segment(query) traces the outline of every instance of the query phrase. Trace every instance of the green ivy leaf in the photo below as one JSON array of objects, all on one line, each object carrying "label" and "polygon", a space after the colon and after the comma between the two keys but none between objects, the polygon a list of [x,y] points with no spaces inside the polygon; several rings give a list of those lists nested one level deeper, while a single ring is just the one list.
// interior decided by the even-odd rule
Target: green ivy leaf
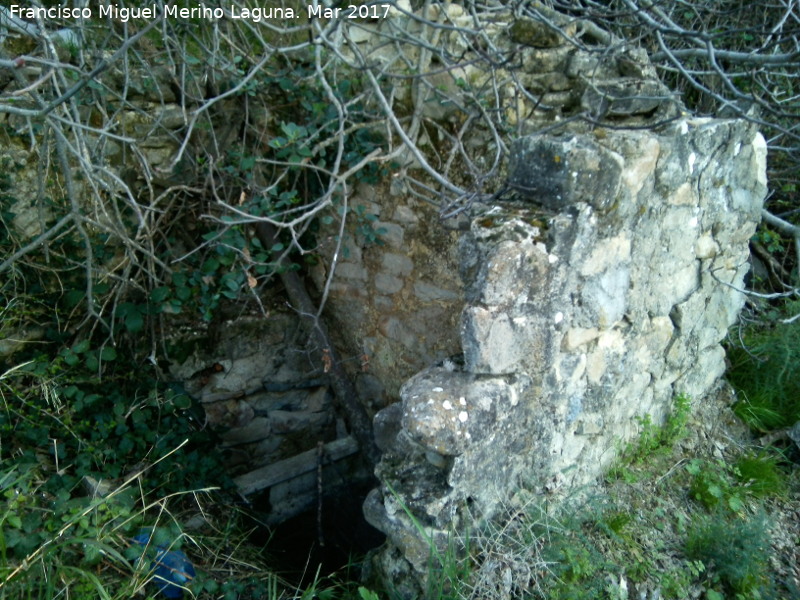
[{"label": "green ivy leaf", "polygon": [[6,519],[9,524],[13,527],[17,529],[22,529],[22,523],[21,518],[17,515],[13,514],[9,514]]},{"label": "green ivy leaf", "polygon": [[64,301],[68,308],[73,308],[77,306],[83,299],[85,297],[85,293],[82,291],[73,290],[68,292],[64,295]]},{"label": "green ivy leaf", "polygon": [[134,333],[141,331],[143,328],[144,322],[142,314],[138,311],[132,311],[126,316],[125,320],[125,324],[126,328],[129,332]]},{"label": "green ivy leaf", "polygon": [[100,352],[100,356],[101,360],[106,361],[114,361],[117,357],[117,353],[115,348],[111,346],[104,346]]},{"label": "green ivy leaf", "polygon": [[215,272],[219,268],[220,264],[218,260],[214,258],[210,258],[205,261],[201,267],[202,272],[208,274]]},{"label": "green ivy leaf", "polygon": [[731,509],[731,510],[735,512],[739,512],[744,509],[744,503],[738,496],[734,495],[728,498],[728,505]]},{"label": "green ivy leaf", "polygon": [[163,303],[170,295],[170,288],[166,286],[162,286],[156,288],[151,291],[150,298],[152,302],[159,304]]},{"label": "green ivy leaf", "polygon": [[95,353],[91,352],[86,355],[84,361],[85,359],[85,367],[91,371],[96,371],[99,367],[99,362]]},{"label": "green ivy leaf", "polygon": [[191,398],[183,394],[178,395],[172,400],[174,405],[181,410],[185,410],[190,408],[192,404]]},{"label": "green ivy leaf", "polygon": [[74,353],[79,354],[86,352],[90,347],[90,342],[88,339],[84,339],[74,346],[72,350]]}]

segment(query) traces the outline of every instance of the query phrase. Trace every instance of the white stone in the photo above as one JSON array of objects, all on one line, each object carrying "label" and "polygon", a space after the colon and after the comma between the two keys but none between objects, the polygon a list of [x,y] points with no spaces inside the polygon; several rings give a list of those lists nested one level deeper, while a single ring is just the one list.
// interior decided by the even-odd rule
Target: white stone
[{"label": "white stone", "polygon": [[634,197],[640,192],[648,178],[654,173],[660,152],[660,145],[657,139],[651,136],[642,136],[637,140],[637,147],[638,153],[635,158],[626,158],[626,165],[622,172],[622,181],[628,188]]},{"label": "white stone", "polygon": [[572,351],[579,347],[596,339],[601,334],[597,328],[572,328],[565,334],[563,345],[565,351]]},{"label": "white stone", "polygon": [[767,177],[766,173],[767,157],[767,144],[762,134],[759,132],[756,134],[752,144],[754,155],[754,170],[759,184],[765,187],[767,186]]},{"label": "white stone", "polygon": [[713,238],[710,233],[705,233],[699,237],[694,247],[696,258],[705,259],[713,258],[718,255],[720,251],[720,247]]},{"label": "white stone", "polygon": [[689,182],[682,184],[667,198],[668,204],[675,205],[695,205],[697,199],[695,189]]},{"label": "white stone", "polygon": [[602,240],[598,243],[587,260],[581,266],[580,271],[581,275],[588,277],[605,271],[611,267],[616,266],[620,263],[629,261],[631,252],[631,241],[627,233],[623,233],[613,238]]}]

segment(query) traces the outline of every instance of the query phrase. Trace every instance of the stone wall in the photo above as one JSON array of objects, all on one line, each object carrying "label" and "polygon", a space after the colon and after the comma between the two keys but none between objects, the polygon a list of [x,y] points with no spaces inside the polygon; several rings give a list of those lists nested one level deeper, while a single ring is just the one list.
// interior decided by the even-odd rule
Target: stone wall
[{"label": "stone wall", "polygon": [[[467,528],[473,520],[491,517],[522,479],[537,492],[554,497],[580,489],[603,473],[621,445],[637,436],[642,417],[661,424],[679,393],[700,403],[726,369],[721,341],[744,303],[740,289],[748,267],[748,242],[759,219],[766,188],[766,143],[753,127],[744,122],[691,118],[657,79],[643,52],[629,48],[601,53],[578,50],[558,37],[548,37],[536,23],[496,20],[496,43],[518,45],[522,69],[516,75],[544,101],[534,106],[509,97],[509,121],[527,114],[510,149],[505,191],[490,204],[473,206],[465,233],[457,234],[445,227],[420,229],[415,200],[388,191],[369,200],[381,219],[408,211],[417,217],[413,224],[397,219],[386,247],[368,248],[355,255],[360,280],[338,274],[329,314],[351,325],[342,338],[354,348],[359,345],[349,332],[381,349],[404,343],[404,332],[417,331],[407,338],[410,359],[397,368],[376,360],[373,371],[379,380],[394,382],[414,364],[422,367],[399,387],[400,400],[377,413],[373,425],[383,456],[376,472],[382,484],[370,494],[363,509],[369,522],[389,536],[387,546],[375,556],[379,569],[405,596],[414,597],[416,583],[427,577],[431,540],[444,552],[451,529]],[[447,328],[429,327],[427,314],[417,323],[419,281],[431,282],[449,292],[442,309],[447,322],[460,315],[457,351]],[[377,290],[387,254],[410,258],[391,289]],[[460,284],[451,277],[432,278],[422,272],[453,274],[456,253]],[[438,246],[442,248],[425,261],[413,249]],[[592,115],[611,123],[605,127],[592,123]],[[473,82],[483,77],[476,68],[468,74]]]},{"label": "stone wall", "polygon": [[[462,31],[474,27],[476,17],[457,4],[433,5],[415,12],[402,2],[397,5],[406,12],[393,10],[388,18],[371,24],[348,25],[347,34],[353,45],[341,44],[345,56],[358,52],[385,66],[411,61],[429,82],[412,98],[411,85],[398,85],[394,105],[399,114],[416,109],[423,120],[435,121],[445,128],[460,124],[465,117],[464,82],[476,90],[496,90],[507,126],[523,134],[551,128],[587,133],[594,127],[586,119],[610,115],[626,127],[650,127],[677,118],[681,110],[672,93],[659,82],[643,50],[622,43],[612,52],[602,45],[595,51],[579,50],[545,23],[528,18],[516,18],[507,7],[481,16],[481,35],[491,39],[497,54],[508,57],[506,66],[491,65],[466,45]],[[438,209],[410,194],[400,171],[390,182],[374,186],[362,184],[350,200],[359,217],[350,219],[330,291],[327,316],[339,325],[340,341],[353,362],[367,363],[371,390],[367,400],[375,410],[396,399],[402,383],[419,370],[461,353],[458,324],[465,299],[459,271],[458,240],[469,227],[469,212],[443,220]],[[494,155],[498,143],[478,119],[464,141],[464,147],[483,149],[474,160]],[[578,24],[557,13],[540,7],[548,21],[591,45],[599,43]],[[321,248],[329,260],[319,265],[313,276],[319,290],[325,285],[338,230],[330,228],[331,241]],[[434,54],[419,54],[419,39],[437,47],[442,56],[460,56],[459,64],[444,69]],[[416,141],[422,152],[439,153],[436,138],[422,134]],[[421,172],[411,154],[400,158],[401,171]],[[365,227],[379,233],[375,238],[363,234]],[[601,128],[589,137],[598,139],[607,131]],[[489,206],[477,204],[473,213],[489,210]],[[425,24],[441,22],[441,30]],[[597,150],[596,143],[584,152]],[[587,192],[596,184],[589,180]]]},{"label": "stone wall", "polygon": [[408,507],[433,539],[444,543],[450,528],[464,526],[464,519],[490,516],[522,478],[540,493],[575,490],[603,473],[621,444],[637,435],[638,420],[648,415],[660,424],[677,393],[700,401],[726,369],[721,342],[744,302],[740,289],[748,267],[748,241],[758,221],[765,192],[766,145],[762,136],[742,122],[683,118],[658,132],[617,131],[601,137],[582,134],[522,137],[514,144],[508,183],[519,192],[518,202],[496,206],[474,220],[459,247],[467,300],[460,319],[464,364],[447,363],[422,370],[402,386],[401,402],[377,414],[376,425],[385,453],[377,472],[384,485],[372,493],[364,507],[368,520],[388,535],[394,548],[382,554],[384,572],[396,571],[396,548],[421,578],[427,572],[429,546],[401,506]]},{"label": "stone wall", "polygon": [[[752,127],[742,122],[691,118],[657,78],[643,51],[541,7],[541,20],[516,18],[508,7],[496,6],[481,18],[480,36],[508,61],[490,64],[463,40],[477,18],[455,3],[427,6],[424,24],[406,8],[376,22],[345,24],[338,31],[343,56],[366,55],[378,65],[412,64],[428,85],[396,87],[394,110],[451,127],[463,124],[464,89],[488,90],[498,98],[511,148],[490,202],[476,202],[456,218],[442,222],[438,210],[407,192],[401,172],[419,173],[413,155],[403,155],[398,177],[377,185],[361,184],[349,201],[353,211],[338,252],[325,311],[361,397],[375,415],[375,437],[384,455],[376,470],[380,483],[365,502],[364,515],[390,539],[376,560],[384,574],[396,581],[425,579],[431,540],[444,546],[449,530],[492,515],[521,479],[544,495],[578,489],[604,471],[620,444],[635,437],[641,416],[661,422],[679,392],[699,403],[725,369],[721,341],[744,301],[738,291],[747,269],[748,241],[758,221],[765,192],[766,143]],[[345,441],[347,433],[333,411],[324,377],[322,348],[311,348],[295,314],[275,312],[269,319],[242,318],[223,324],[213,341],[201,336],[172,373],[203,406],[207,421],[219,434],[233,475],[273,464],[326,443]],[[140,77],[130,81],[137,108],[119,113],[120,131],[136,140],[153,169],[152,182],[123,161],[124,150],[110,142],[96,149],[133,189],[181,184],[180,169],[170,172],[178,147],[170,132],[184,131],[187,123],[177,97],[163,94],[174,82],[169,73],[153,72],[154,89]],[[496,138],[477,121],[463,145],[490,155],[499,148]],[[15,227],[28,238],[41,231],[26,205],[17,205]],[[320,227],[320,253],[330,260],[337,251],[337,230]],[[321,260],[309,275],[320,291],[327,285],[331,261]],[[446,68],[420,47],[421,40],[460,62]],[[22,163],[26,151],[19,144],[0,152],[0,158]],[[35,173],[15,174],[17,188],[34,192]],[[436,154],[438,139],[420,134],[416,140],[421,151]],[[285,485],[273,499],[290,506],[295,489]],[[215,118],[225,119],[237,109],[221,102]],[[7,126],[24,132],[23,118],[7,117]],[[269,131],[269,110],[256,121]]]},{"label": "stone wall", "polygon": [[[367,223],[379,235],[372,241],[358,231],[363,225],[353,219],[351,231],[344,239],[330,292],[327,314],[336,324],[340,342],[347,348],[358,383],[365,401],[374,412],[398,397],[399,388],[406,379],[421,368],[460,352],[458,333],[459,314],[463,303],[463,289],[458,273],[458,232],[441,227],[436,209],[410,198],[392,194],[387,186],[372,187],[362,184],[352,202],[359,212],[376,217]],[[320,261],[312,275],[319,289],[323,288],[328,274],[329,261]]]},{"label": "stone wall", "polygon": [[172,342],[174,363],[170,370],[170,377],[183,382],[187,392],[193,396],[203,408],[207,426],[219,435],[230,474],[235,475],[245,469],[259,467],[312,448],[319,441],[331,441],[335,436],[336,422],[322,370],[318,350],[307,347],[305,334],[295,314],[273,312],[268,319],[259,316],[245,316],[221,324],[213,335],[203,330],[175,334]]}]

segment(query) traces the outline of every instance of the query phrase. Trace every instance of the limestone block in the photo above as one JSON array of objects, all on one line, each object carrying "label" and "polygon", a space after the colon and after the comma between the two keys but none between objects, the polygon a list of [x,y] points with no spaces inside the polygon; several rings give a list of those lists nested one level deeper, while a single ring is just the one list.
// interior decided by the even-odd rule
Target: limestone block
[{"label": "limestone block", "polygon": [[596,339],[599,335],[599,330],[595,328],[573,328],[568,330],[563,341],[563,348],[567,351],[572,351]]},{"label": "limestone block", "polygon": [[601,434],[604,429],[604,420],[601,414],[595,414],[585,414],[580,420],[576,421],[575,431],[576,435],[589,436],[595,436]]},{"label": "limestone block", "polygon": [[511,215],[499,215],[473,221],[470,236],[465,237],[460,247],[462,275],[468,282],[468,297],[470,301],[491,306],[519,306],[531,302],[541,302],[545,300],[550,268],[552,261],[545,246],[540,241],[543,232],[540,227]]},{"label": "limestone block", "polygon": [[702,234],[695,243],[694,250],[696,256],[700,259],[708,259],[717,256],[720,252],[720,247],[709,232]]},{"label": "limestone block", "polygon": [[599,349],[620,353],[624,352],[625,344],[625,338],[622,331],[614,329],[602,332],[598,339],[598,343],[597,345]]},{"label": "limestone block", "polygon": [[387,338],[401,344],[410,351],[419,351],[422,345],[422,341],[416,333],[404,322],[395,316],[390,316],[385,318],[380,322],[379,327],[380,332]]},{"label": "limestone block", "polygon": [[568,415],[566,420],[571,421],[575,419],[582,409],[582,405],[580,400],[585,390],[584,376],[586,372],[587,357],[585,353],[577,354],[561,354],[558,361],[554,366],[553,372],[559,384],[560,394],[569,398],[568,403],[569,407],[567,411]]},{"label": "limestone block", "polygon": [[358,264],[362,263],[363,258],[362,254],[362,250],[351,233],[348,232],[343,236],[342,241],[340,255],[340,262],[348,262]]},{"label": "limestone block", "polygon": [[486,308],[479,306],[470,306],[465,308],[462,314],[462,344],[465,360],[465,367],[469,372],[489,374],[502,374],[528,370],[527,365],[541,363],[545,352],[545,347],[550,335],[543,325],[543,317],[527,316],[512,317],[499,308]]},{"label": "limestone block", "polygon": [[645,328],[644,338],[649,349],[652,355],[661,357],[672,339],[674,328],[672,319],[666,316],[659,316],[653,317],[649,324],[649,328]]},{"label": "limestone block", "polygon": [[762,191],[766,192],[767,182],[766,170],[767,160],[767,144],[765,139],[760,132],[755,132],[751,144],[751,153],[749,169],[747,171],[755,175],[757,184],[761,189],[754,190],[756,195]]},{"label": "limestone block", "polygon": [[526,73],[535,74],[553,72],[565,72],[566,67],[574,53],[568,45],[546,49],[523,48],[521,52],[522,67],[519,74],[524,77]]},{"label": "limestone block", "polygon": [[686,370],[676,383],[679,390],[694,398],[699,397],[724,375],[725,369],[725,351],[721,346],[717,345],[706,348],[702,348],[697,351],[693,360],[686,365]]},{"label": "limestone block", "polygon": [[489,427],[496,416],[490,403],[484,407],[468,404],[466,394],[472,379],[467,373],[435,372],[421,372],[401,388],[403,403],[402,427],[414,440],[426,449],[447,456],[462,454],[471,440],[470,427]]},{"label": "limestone block", "polygon": [[267,438],[271,431],[269,419],[262,417],[255,417],[246,426],[240,427],[232,428],[220,434],[225,446],[231,446],[255,442]]},{"label": "limestone block", "polygon": [[339,280],[334,279],[330,286],[330,290],[338,299],[342,300],[346,299],[356,301],[351,304],[361,303],[368,298],[369,294],[363,283],[356,279],[348,280],[343,278]]},{"label": "limestone block", "polygon": [[398,277],[403,277],[409,275],[413,271],[414,265],[412,260],[407,255],[392,253],[385,253],[382,257],[382,268],[387,274]]},{"label": "limestone block", "polygon": [[593,385],[599,385],[606,371],[607,365],[606,356],[604,351],[598,349],[592,352],[587,356],[586,371],[589,383]]},{"label": "limestone block", "polygon": [[531,92],[541,94],[549,92],[563,92],[571,89],[575,83],[563,73],[559,72],[550,72],[552,73],[530,74],[523,78],[525,88]]},{"label": "limestone block", "polygon": [[620,75],[617,61],[610,57],[595,53],[577,52],[573,52],[566,67],[566,72],[568,76],[576,80],[583,78],[593,81],[598,81],[600,82],[615,79]]},{"label": "limestone block", "polygon": [[540,135],[520,138],[513,143],[511,152],[508,181],[510,186],[523,197],[552,209],[559,209],[580,202],[587,203],[599,210],[606,210],[615,202],[621,183],[621,178],[624,162],[621,156],[601,146],[587,136],[577,135],[561,138]]},{"label": "limestone block", "polygon": [[697,196],[695,188],[689,183],[682,184],[669,195],[666,200],[668,204],[681,206],[686,205],[693,206],[697,204]]},{"label": "limestone block", "polygon": [[386,533],[395,547],[399,549],[403,556],[415,569],[419,573],[425,573],[430,560],[432,543],[439,552],[445,553],[449,538],[448,531],[426,527],[422,536],[419,530],[420,524],[411,519],[393,496],[381,496],[378,490],[372,490],[365,501],[364,506],[364,515],[367,521],[375,528]]},{"label": "limestone block", "polygon": [[375,287],[378,292],[389,295],[397,293],[402,289],[404,284],[403,280],[398,277],[385,273],[378,273],[375,277]]},{"label": "limestone block", "polygon": [[446,301],[450,302],[458,300],[461,296],[458,292],[441,288],[424,281],[419,281],[414,284],[414,292],[417,298],[423,302],[429,302]]},{"label": "limestone block", "polygon": [[376,231],[383,230],[380,236],[381,240],[390,247],[396,249],[404,249],[404,229],[398,224],[389,222],[377,221],[373,225],[373,227]]},{"label": "limestone block", "polygon": [[609,328],[621,320],[627,309],[627,298],[630,285],[630,268],[623,263],[608,269],[600,275],[591,278],[586,281],[581,292],[581,297],[584,311],[590,314],[593,322],[601,329]]},{"label": "limestone block", "polygon": [[488,377],[477,377],[470,373],[451,371],[441,367],[433,367],[414,376],[400,389],[403,402],[402,427],[414,441],[424,448],[445,456],[461,455],[472,444],[481,442],[500,414],[508,411],[517,405],[521,399],[518,378]]},{"label": "limestone block", "polygon": [[647,181],[653,176],[661,150],[661,146],[657,138],[647,135],[633,135],[624,139],[624,143],[628,148],[628,152],[624,154],[625,158],[625,168],[622,174],[622,181],[634,198],[642,189]]},{"label": "limestone block", "polygon": [[411,206],[402,205],[398,205],[395,209],[392,219],[396,222],[406,227],[413,227],[419,223],[419,218]]},{"label": "limestone block", "polygon": [[660,316],[667,314],[671,307],[686,300],[692,292],[696,290],[699,284],[699,263],[693,263],[683,266],[673,263],[656,266],[652,272],[651,291],[647,299],[647,307],[652,314]]},{"label": "limestone block", "polygon": [[631,254],[631,241],[628,232],[624,232],[621,234],[610,238],[598,240],[588,257],[584,260],[580,266],[579,271],[585,277],[593,276],[608,270],[617,266],[621,263],[625,263],[629,262]]},{"label": "limestone block", "polygon": [[366,281],[368,277],[368,272],[366,268],[360,265],[353,263],[339,263],[336,268],[336,276],[346,279],[352,279]]},{"label": "limestone block", "polygon": [[565,31],[562,33],[559,29],[551,27],[544,23],[527,18],[517,18],[508,30],[509,37],[513,42],[537,48],[553,48],[566,44],[566,36],[574,35],[577,26],[574,22],[565,24]]},{"label": "limestone block", "polygon": [[672,95],[658,80],[644,80],[637,78],[618,78],[610,81],[594,82],[589,83],[581,99],[581,106],[591,114],[617,117],[652,113],[665,103],[671,101]]}]

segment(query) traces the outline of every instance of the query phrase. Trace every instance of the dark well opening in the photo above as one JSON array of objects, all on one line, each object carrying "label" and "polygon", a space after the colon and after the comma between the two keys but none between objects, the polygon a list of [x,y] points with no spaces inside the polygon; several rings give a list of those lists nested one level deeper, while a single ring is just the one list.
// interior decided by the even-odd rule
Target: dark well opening
[{"label": "dark well opening", "polygon": [[[367,552],[380,546],[385,541],[385,536],[366,522],[362,512],[362,505],[366,496],[375,485],[374,479],[360,479],[341,484],[323,493],[321,503],[316,502],[314,507],[274,526],[259,528],[253,535],[253,541],[263,546],[275,571],[290,583],[302,588],[313,582],[318,571],[320,578],[339,574],[340,579],[346,577],[350,580],[357,580],[360,576],[360,564]],[[261,515],[268,518],[269,501],[265,494],[252,499],[252,506]]]}]

